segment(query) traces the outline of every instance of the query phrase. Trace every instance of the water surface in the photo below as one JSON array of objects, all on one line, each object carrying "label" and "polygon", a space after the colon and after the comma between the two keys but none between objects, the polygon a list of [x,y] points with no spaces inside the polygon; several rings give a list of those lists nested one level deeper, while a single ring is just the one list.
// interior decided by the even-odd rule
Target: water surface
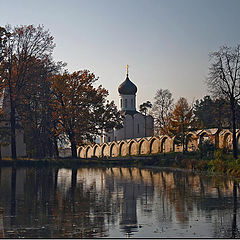
[{"label": "water surface", "polygon": [[0,214],[0,236],[11,238],[71,238],[130,237],[159,238],[163,237],[218,238],[239,237],[239,198],[237,198],[239,187],[233,180],[220,176],[216,177],[199,175],[185,171],[171,169],[108,168],[90,168],[68,169],[42,168],[2,168],[0,172],[0,207],[5,211]]}]

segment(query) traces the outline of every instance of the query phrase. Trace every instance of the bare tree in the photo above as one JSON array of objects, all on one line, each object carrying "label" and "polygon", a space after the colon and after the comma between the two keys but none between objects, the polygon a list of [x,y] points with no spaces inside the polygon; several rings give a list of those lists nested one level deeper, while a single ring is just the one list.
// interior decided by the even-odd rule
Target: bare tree
[{"label": "bare tree", "polygon": [[233,155],[236,159],[238,154],[237,148],[236,129],[236,111],[237,105],[240,99],[240,44],[235,47],[231,47],[223,46],[217,51],[210,54],[210,61],[209,74],[207,79],[207,83],[209,91],[211,92],[214,97],[221,96],[225,98],[229,102],[231,110],[232,119],[233,147]]},{"label": "bare tree", "polygon": [[166,134],[167,132],[167,127],[169,124],[169,122],[170,116],[173,110],[173,100],[171,92],[167,89],[158,89],[154,98],[155,101],[154,101],[151,113],[153,115],[155,123],[154,122],[155,129],[155,133],[158,134]]},{"label": "bare tree", "polygon": [[17,156],[16,151],[16,109],[19,98],[21,95],[27,80],[26,76],[28,72],[29,66],[33,58],[39,60],[43,61],[51,56],[52,51],[55,45],[53,43],[53,37],[49,33],[49,31],[44,30],[43,26],[34,27],[32,24],[28,26],[19,26],[15,27],[7,26],[5,27],[6,35],[5,33],[6,38],[2,47],[3,57],[0,66],[0,90],[6,87],[9,94],[10,106],[10,114],[11,136],[11,146],[12,158],[16,159]]},{"label": "bare tree", "polygon": [[7,35],[6,37],[6,32],[5,28],[4,28],[0,26],[0,63],[3,59],[4,53],[4,48],[6,41]]}]

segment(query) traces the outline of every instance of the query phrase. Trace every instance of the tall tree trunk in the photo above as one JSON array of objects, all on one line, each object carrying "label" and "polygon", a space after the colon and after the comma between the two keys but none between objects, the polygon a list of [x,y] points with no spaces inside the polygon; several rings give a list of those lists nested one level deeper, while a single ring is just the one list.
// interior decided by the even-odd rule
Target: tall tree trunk
[{"label": "tall tree trunk", "polygon": [[77,149],[75,141],[71,141],[71,148],[72,156],[73,158],[77,158]]},{"label": "tall tree trunk", "polygon": [[58,148],[57,139],[54,135],[54,147],[55,153],[54,154],[56,158],[59,158],[59,152]]},{"label": "tall tree trunk", "polygon": [[73,158],[77,158],[77,149],[76,144],[74,131],[70,131],[68,135],[69,135],[69,139],[71,144],[71,148],[72,156]]},{"label": "tall tree trunk", "polygon": [[184,128],[183,124],[181,125],[182,137],[181,135],[182,139],[183,153],[184,155],[186,151],[185,139]]},{"label": "tall tree trunk", "polygon": [[15,160],[17,159],[16,148],[16,114],[15,103],[13,101],[11,94],[10,95],[10,117],[11,133],[11,147],[12,159]]},{"label": "tall tree trunk", "polygon": [[[58,183],[58,175],[59,169],[57,169],[55,170],[54,181],[54,191],[56,191]],[[56,195],[55,192],[54,195]]]},{"label": "tall tree trunk", "polygon": [[234,98],[232,101],[231,99],[231,103],[232,117],[232,125],[233,141],[232,139],[233,147],[233,155],[236,160],[238,157],[237,143],[236,136],[236,122],[235,107],[235,103]]}]

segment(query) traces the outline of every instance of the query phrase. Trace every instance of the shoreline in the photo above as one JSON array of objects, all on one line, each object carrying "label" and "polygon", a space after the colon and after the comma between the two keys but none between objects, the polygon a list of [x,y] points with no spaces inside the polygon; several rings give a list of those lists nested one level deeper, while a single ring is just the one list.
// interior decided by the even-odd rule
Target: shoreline
[{"label": "shoreline", "polygon": [[131,156],[112,158],[92,158],[88,159],[84,158],[63,158],[53,159],[49,158],[43,159],[30,159],[20,158],[16,160],[7,159],[3,159],[0,163],[0,167],[52,167],[67,168],[90,167],[129,167],[150,168],[154,169],[161,168],[173,168],[181,170],[191,171],[197,173],[229,176],[240,180],[240,167],[239,160],[235,160],[231,158],[231,155],[227,154],[223,156],[221,161],[218,157],[200,158],[199,153],[170,153],[168,154],[161,154],[141,156]]}]

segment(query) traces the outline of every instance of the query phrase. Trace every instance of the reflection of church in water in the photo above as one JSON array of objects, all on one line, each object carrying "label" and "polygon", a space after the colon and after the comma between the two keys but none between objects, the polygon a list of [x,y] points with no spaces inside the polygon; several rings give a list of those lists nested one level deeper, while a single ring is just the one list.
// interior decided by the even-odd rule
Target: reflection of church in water
[{"label": "reflection of church in water", "polygon": [[120,129],[114,129],[106,133],[101,138],[101,143],[107,142],[118,141],[125,139],[139,138],[144,137],[149,137],[153,135],[154,125],[153,117],[149,115],[145,116],[136,110],[136,98],[137,88],[135,84],[129,79],[128,68],[127,69],[127,75],[125,81],[121,83],[118,88],[120,103],[120,110],[124,118],[123,123],[123,127]]},{"label": "reflection of church in water", "polygon": [[[117,198],[120,203],[119,210],[119,227],[121,231],[125,233],[127,237],[132,237],[134,233],[139,231],[138,213],[141,204],[149,206],[152,206],[152,199],[148,196],[153,196],[154,192],[154,189],[152,185],[143,181],[142,174],[141,170],[139,170],[128,168],[118,168],[112,169],[107,171],[105,179],[106,183],[106,188],[111,190],[112,194],[113,192],[117,193]],[[140,176],[140,179],[136,180],[136,176]]]}]

